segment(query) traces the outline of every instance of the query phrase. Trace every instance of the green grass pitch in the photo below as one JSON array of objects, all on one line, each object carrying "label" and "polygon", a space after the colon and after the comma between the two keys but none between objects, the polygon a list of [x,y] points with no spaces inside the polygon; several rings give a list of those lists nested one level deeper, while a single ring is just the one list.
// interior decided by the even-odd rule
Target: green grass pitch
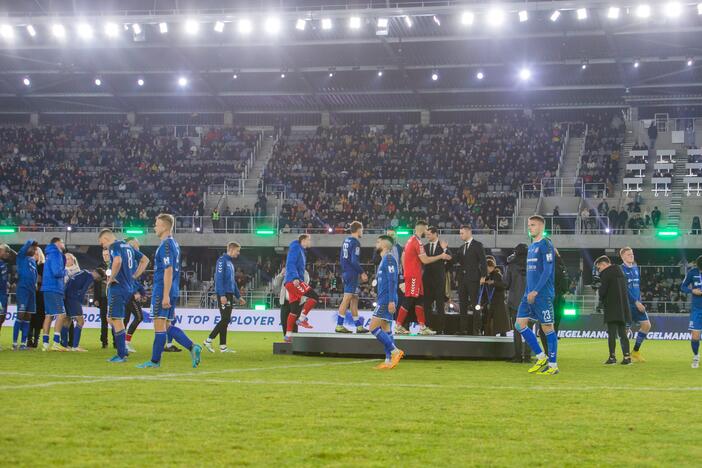
[{"label": "green grass pitch", "polygon": [[[137,332],[133,342],[138,351],[125,366],[106,363],[113,351],[97,349],[97,331],[87,330],[83,340],[90,353],[9,352],[9,330],[3,330],[0,358],[0,387],[3,405],[0,421],[0,466],[241,466],[547,466],[622,465],[659,466],[699,465],[702,454],[702,426],[698,412],[702,398],[702,370],[691,369],[689,342],[646,342],[642,351],[649,362],[627,366],[605,367],[606,343],[602,340],[560,340],[560,375],[548,377],[527,374],[527,365],[493,362],[405,360],[394,371],[375,371],[371,360],[272,355],[272,343],[279,335],[256,333],[230,333],[230,343],[239,353],[230,355],[204,353],[201,368],[192,370],[187,353],[165,354],[161,370],[139,370],[133,366],[149,357],[152,331]],[[200,342],[205,333],[190,333]]]}]

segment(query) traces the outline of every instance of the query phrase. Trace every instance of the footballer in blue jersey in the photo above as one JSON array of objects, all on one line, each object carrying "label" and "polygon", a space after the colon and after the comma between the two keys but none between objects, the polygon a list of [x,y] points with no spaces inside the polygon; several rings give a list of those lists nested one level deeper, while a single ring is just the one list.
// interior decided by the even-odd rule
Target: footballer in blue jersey
[{"label": "footballer in blue jersey", "polygon": [[110,259],[110,265],[107,284],[108,317],[114,333],[114,338],[117,349],[117,355],[110,359],[109,362],[118,363],[125,362],[128,355],[126,344],[126,333],[124,320],[126,311],[126,307],[135,290],[136,277],[140,276],[148,265],[148,259],[125,242],[121,240],[117,240],[115,234],[109,229],[103,229],[98,236],[98,240],[102,248],[109,251]]},{"label": "footballer in blue jersey", "polygon": [[[142,283],[139,281],[141,260],[139,264],[133,264],[134,291],[127,304],[126,309],[125,326],[128,324],[126,335],[126,345],[128,353],[133,353],[137,351],[131,345],[131,339],[137,328],[143,320],[143,313],[141,305],[143,298],[147,295]],[[133,237],[129,237],[124,240],[133,248],[135,252],[140,252],[140,245],[137,239]],[[146,262],[148,267],[149,260],[148,257],[143,256]]]},{"label": "footballer in blue jersey", "polygon": [[[533,242],[528,249],[526,283],[525,293],[519,306],[515,325],[515,329],[520,333],[537,357],[537,363],[529,369],[529,373],[539,373],[543,375],[557,375],[559,371],[557,364],[557,351],[558,339],[553,325],[554,319],[553,301],[555,296],[555,251],[552,242],[544,237],[545,219],[538,215],[529,217],[528,224],[528,229]],[[543,351],[534,333],[529,325],[530,320],[539,322],[547,340],[548,356]]]},{"label": "footballer in blue jersey", "polygon": [[370,331],[383,346],[386,356],[386,360],[375,368],[381,370],[394,368],[404,356],[404,352],[397,347],[392,337],[392,325],[393,315],[397,309],[398,297],[397,293],[399,273],[399,265],[390,253],[394,243],[390,236],[384,235],[378,238],[376,242],[376,249],[380,252],[381,260],[376,274],[375,285],[377,289],[377,304],[370,323]]},{"label": "footballer in blue jersey", "polygon": [[151,359],[137,366],[139,368],[160,368],[161,357],[168,337],[172,338],[182,346],[189,350],[194,368],[199,367],[201,356],[201,347],[193,343],[181,329],[174,324],[174,306],[178,297],[180,276],[180,249],[172,234],[175,223],[175,219],[171,214],[161,214],[157,215],[154,229],[161,242],[156,252],[154,260],[154,280],[152,295],[152,314],[154,325],[154,339]]},{"label": "footballer in blue jersey", "polygon": [[65,288],[65,308],[70,325],[70,321],[75,322],[73,337],[73,341],[70,345],[69,350],[76,352],[84,352],[88,351],[80,347],[80,342],[82,331],[84,325],[83,308],[83,304],[86,294],[96,281],[103,281],[106,277],[105,272],[101,267],[92,272],[85,270],[81,270],[71,276],[67,280]]},{"label": "footballer in blue jersey", "polygon": [[344,240],[340,253],[340,263],[344,292],[343,298],[339,307],[335,332],[340,333],[352,333],[344,326],[344,322],[347,311],[350,307],[357,333],[368,333],[368,330],[363,327],[363,320],[359,317],[358,312],[359,292],[360,282],[366,282],[368,279],[360,263],[360,255],[361,247],[360,240],[363,235],[363,225],[360,221],[355,221],[350,224],[350,236]]},{"label": "footballer in blue jersey", "polygon": [[702,331],[702,255],[695,260],[695,267],[688,270],[687,274],[680,288],[681,292],[691,295],[691,303],[689,329],[691,332],[691,344],[693,355],[692,368],[699,368],[699,356],[700,338]]},{"label": "footballer in blue jersey", "polygon": [[[13,329],[13,349],[27,349],[27,343],[32,315],[36,313],[36,292],[38,276],[37,263],[35,257],[39,248],[37,242],[32,239],[28,239],[20,249],[16,256],[17,283],[16,288],[17,318],[15,321]],[[18,339],[21,331],[21,345],[18,345]]]},{"label": "footballer in blue jersey", "polygon": [[[638,266],[635,262],[633,250],[631,247],[625,247],[620,250],[620,257],[623,262],[621,267],[627,280],[627,284],[628,300],[633,324],[638,324],[639,328],[636,335],[634,349],[631,355],[631,359],[636,362],[646,362],[640,353],[640,349],[651,327],[651,323],[645,307],[641,301],[640,278],[640,271]],[[631,328],[631,324],[627,324],[627,328]]]}]

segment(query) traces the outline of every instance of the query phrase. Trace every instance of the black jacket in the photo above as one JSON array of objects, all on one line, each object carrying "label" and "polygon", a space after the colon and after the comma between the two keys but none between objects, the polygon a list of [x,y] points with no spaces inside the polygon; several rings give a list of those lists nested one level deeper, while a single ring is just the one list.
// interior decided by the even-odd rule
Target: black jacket
[{"label": "black jacket", "polygon": [[507,260],[508,265],[505,280],[505,286],[509,291],[507,301],[507,305],[514,310],[517,310],[525,292],[526,286],[526,256],[522,255],[512,254]]},{"label": "black jacket", "polygon": [[451,253],[452,257],[452,262],[457,279],[460,281],[466,280],[471,281],[479,281],[479,278],[487,276],[487,267],[484,247],[482,243],[473,238],[468,248],[464,249],[464,244],[453,249]]},{"label": "black jacket", "polygon": [[611,265],[600,273],[601,284],[598,291],[600,300],[604,309],[604,322],[620,322],[631,323],[631,314],[628,301],[627,280],[620,266],[616,265]]},{"label": "black jacket", "polygon": [[[424,265],[423,274],[423,281],[425,285],[429,284],[443,288],[445,283],[446,265],[446,261],[441,260],[430,264]],[[439,255],[445,252],[438,241],[435,249],[433,253],[431,251],[431,244],[427,243],[424,247],[426,255],[430,257]]]}]

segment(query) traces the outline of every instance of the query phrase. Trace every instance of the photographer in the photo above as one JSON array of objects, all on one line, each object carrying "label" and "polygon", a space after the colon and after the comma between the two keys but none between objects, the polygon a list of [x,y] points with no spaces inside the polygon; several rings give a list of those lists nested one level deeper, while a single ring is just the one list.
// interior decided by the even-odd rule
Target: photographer
[{"label": "photographer", "polygon": [[621,364],[626,365],[631,364],[629,341],[626,332],[626,323],[632,321],[628,301],[627,280],[622,270],[618,265],[614,265],[607,256],[601,256],[595,262],[595,267],[599,273],[600,283],[598,290],[599,298],[604,310],[604,320],[607,325],[609,352],[609,357],[604,364],[612,365],[617,363],[615,352],[617,335],[619,337],[624,357]]}]

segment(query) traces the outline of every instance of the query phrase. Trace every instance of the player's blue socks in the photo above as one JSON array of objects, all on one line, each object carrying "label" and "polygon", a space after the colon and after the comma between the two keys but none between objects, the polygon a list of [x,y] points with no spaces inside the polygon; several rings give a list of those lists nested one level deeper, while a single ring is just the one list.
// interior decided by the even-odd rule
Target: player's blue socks
[{"label": "player's blue socks", "polygon": [[557,334],[554,329],[546,334],[547,343],[548,351],[548,357],[549,363],[555,364],[557,361],[557,351],[558,341]]},{"label": "player's blue socks", "polygon": [[395,347],[392,340],[387,333],[383,331],[381,327],[378,327],[371,332],[376,338],[384,347],[385,352],[387,356],[391,355],[392,351],[396,348]]},{"label": "player's blue socks", "polygon": [[18,319],[16,319],[14,323],[13,328],[12,342],[13,344],[17,344],[20,332],[23,322]]},{"label": "player's blue socks", "polygon": [[42,339],[43,343],[47,345],[49,344],[49,336],[47,334],[43,334]]},{"label": "player's blue socks", "polygon": [[337,315],[337,326],[343,326],[345,318],[344,316]]},{"label": "player's blue socks", "polygon": [[123,330],[114,333],[115,344],[117,348],[117,352],[119,357],[124,358],[128,355],[126,348],[126,332],[123,328]]},{"label": "player's blue socks", "polygon": [[695,339],[691,340],[691,345],[692,351],[695,356],[698,356],[699,354],[700,340],[693,340]]},{"label": "player's blue socks", "polygon": [[360,317],[356,319],[354,323],[357,328],[363,326],[363,319]]},{"label": "player's blue socks", "polygon": [[535,334],[534,333],[531,328],[527,327],[523,327],[519,332],[524,340],[529,346],[531,349],[537,356],[543,354],[543,350],[539,344]]},{"label": "player's blue socks", "polygon": [[162,353],[167,340],[166,332],[155,332],[154,340],[152,350],[152,356],[151,361],[156,364],[160,363]]},{"label": "player's blue socks", "polygon": [[76,325],[74,328],[74,333],[72,346],[75,348],[78,348],[80,343],[82,328],[81,326]]},{"label": "player's blue socks", "polygon": [[643,342],[647,337],[647,333],[639,331],[638,330],[636,337],[634,348],[634,351],[639,351],[640,348]]},{"label": "player's blue socks", "polygon": [[60,333],[60,344],[65,347],[69,346],[68,345],[69,331],[69,327],[64,326],[61,330]]},{"label": "player's blue socks", "polygon": [[192,350],[193,344],[191,340],[187,336],[181,329],[175,326],[168,327],[167,335],[170,339],[174,340],[182,346],[188,350]]},{"label": "player's blue socks", "polygon": [[53,342],[60,345],[61,343],[61,332],[54,331]]},{"label": "player's blue socks", "polygon": [[30,321],[26,320],[25,321],[21,321],[21,344],[25,346],[28,340],[30,325]]}]

